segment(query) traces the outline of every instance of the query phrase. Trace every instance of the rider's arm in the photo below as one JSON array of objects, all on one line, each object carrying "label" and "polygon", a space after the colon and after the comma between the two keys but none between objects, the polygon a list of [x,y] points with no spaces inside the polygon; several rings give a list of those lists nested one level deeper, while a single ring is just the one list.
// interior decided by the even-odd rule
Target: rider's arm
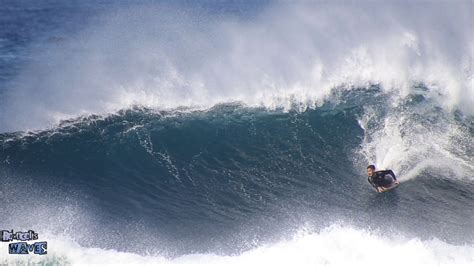
[{"label": "rider's arm", "polygon": [[374,183],[371,177],[368,177],[368,181],[373,187],[377,189],[378,186]]},{"label": "rider's arm", "polygon": [[397,179],[393,171],[391,170],[387,170],[389,174],[391,174],[396,182]]}]

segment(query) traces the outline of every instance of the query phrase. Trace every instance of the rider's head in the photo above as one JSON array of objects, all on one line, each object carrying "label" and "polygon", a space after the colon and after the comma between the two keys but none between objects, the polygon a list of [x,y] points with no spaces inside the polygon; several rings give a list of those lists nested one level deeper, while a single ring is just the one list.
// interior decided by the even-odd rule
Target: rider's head
[{"label": "rider's head", "polygon": [[375,171],[375,166],[373,165],[369,165],[367,168],[367,173],[370,178],[374,173]]}]

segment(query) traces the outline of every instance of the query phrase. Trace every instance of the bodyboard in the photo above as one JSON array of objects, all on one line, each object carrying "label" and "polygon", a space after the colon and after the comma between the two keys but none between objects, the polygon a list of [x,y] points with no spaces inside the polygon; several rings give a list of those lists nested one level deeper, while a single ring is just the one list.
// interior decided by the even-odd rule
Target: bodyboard
[{"label": "bodyboard", "polygon": [[383,193],[391,190],[399,186],[400,184],[400,182],[398,181],[394,181],[393,183],[388,186],[383,186],[384,190],[380,192],[376,191],[379,193]]}]

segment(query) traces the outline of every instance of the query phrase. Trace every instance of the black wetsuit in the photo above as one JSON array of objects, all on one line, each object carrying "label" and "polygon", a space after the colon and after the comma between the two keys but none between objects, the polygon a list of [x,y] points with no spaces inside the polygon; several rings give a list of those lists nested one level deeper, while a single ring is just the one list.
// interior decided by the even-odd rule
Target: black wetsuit
[{"label": "black wetsuit", "polygon": [[384,187],[388,186],[397,180],[395,175],[392,170],[380,170],[382,171],[377,171],[370,177],[368,177],[368,182],[375,188],[380,187],[380,186]]}]

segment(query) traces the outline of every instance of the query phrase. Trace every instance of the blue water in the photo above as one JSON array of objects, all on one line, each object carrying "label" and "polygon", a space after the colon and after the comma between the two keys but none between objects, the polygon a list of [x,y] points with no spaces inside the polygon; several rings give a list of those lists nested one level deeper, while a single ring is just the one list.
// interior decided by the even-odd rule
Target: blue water
[{"label": "blue water", "polygon": [[[354,241],[352,229],[363,239],[397,247],[418,241],[423,248],[419,253],[430,250],[438,255],[417,258],[426,263],[449,263],[456,256],[466,263],[472,259],[474,232],[474,142],[474,119],[468,107],[472,102],[472,87],[455,75],[453,79],[459,81],[460,103],[447,106],[435,96],[445,89],[420,80],[411,80],[408,94],[398,87],[388,91],[384,80],[353,85],[340,84],[315,103],[296,91],[289,99],[289,105],[280,104],[286,95],[278,88],[276,104],[255,104],[249,100],[260,96],[252,90],[241,90],[245,97],[237,97],[240,87],[225,69],[211,68],[204,57],[222,46],[201,33],[189,42],[194,27],[173,18],[157,18],[162,10],[196,16],[197,27],[229,25],[220,20],[229,17],[241,27],[272,20],[271,2],[221,1],[136,2],[82,1],[2,1],[0,5],[0,125],[0,229],[35,230],[48,241],[64,240],[86,248],[99,248],[104,254],[91,252],[78,257],[59,244],[50,244],[45,261],[75,263],[99,261],[101,255],[112,263],[109,251],[161,258],[168,263],[193,254],[201,256],[184,262],[217,263],[205,254],[242,259],[253,250],[283,244],[288,251],[300,245],[289,241],[304,231],[303,238],[317,246],[312,236],[322,238],[325,244],[339,241],[338,234],[347,234],[347,241]],[[365,179],[366,166],[373,163],[395,171],[402,183],[395,191],[376,194]],[[152,72],[156,70],[158,82],[166,82],[168,72],[155,69],[155,63],[177,63],[175,70],[183,75],[175,79],[194,80],[197,75],[210,86],[223,86],[206,92],[190,83],[172,83],[165,88],[138,89],[149,84]],[[243,52],[242,70],[254,59],[256,65],[269,68],[269,78],[288,85],[295,76],[279,76],[281,66],[272,66],[256,54],[248,58]],[[152,42],[152,52],[164,50],[171,60],[147,61],[139,51],[150,48],[146,34],[159,34],[171,30]],[[113,97],[122,86],[130,86],[126,93],[144,93],[147,97],[124,102]],[[327,251],[316,262],[338,263],[325,255],[334,253],[356,264],[348,249]],[[448,45],[443,46],[453,61],[466,55]],[[99,64],[100,82],[90,68],[101,54],[107,55]],[[239,263],[265,263],[268,252]],[[200,93],[219,99],[204,108]],[[153,10],[142,21],[136,13],[144,8]],[[121,15],[133,9],[125,21],[129,28],[114,28],[124,24]],[[400,259],[413,260],[412,254],[401,249]],[[4,263],[13,263],[15,258],[0,252]],[[291,72],[297,73],[291,59],[274,59],[287,62]],[[463,39],[465,32],[461,28],[452,39]],[[208,80],[216,71],[225,78]],[[128,256],[128,262],[140,263],[139,257]],[[473,15],[469,14],[458,19],[464,24]],[[123,38],[128,45],[120,46],[114,42]],[[183,104],[174,104],[170,99],[183,99]],[[190,35],[174,36],[179,29]],[[421,40],[418,49],[429,49]],[[426,11],[437,13],[445,6]],[[293,54],[303,51],[285,51],[289,57]],[[293,254],[282,253],[291,262]],[[97,24],[105,25],[104,36]],[[136,83],[141,72],[145,81]],[[303,250],[298,257],[310,255]],[[114,109],[102,108],[113,103]],[[318,18],[308,18],[310,25]],[[423,40],[423,29],[417,37]],[[306,51],[310,57],[317,52]],[[346,41],[338,34],[334,38]],[[363,240],[353,245],[365,245]],[[86,39],[92,35],[100,39]]]}]

